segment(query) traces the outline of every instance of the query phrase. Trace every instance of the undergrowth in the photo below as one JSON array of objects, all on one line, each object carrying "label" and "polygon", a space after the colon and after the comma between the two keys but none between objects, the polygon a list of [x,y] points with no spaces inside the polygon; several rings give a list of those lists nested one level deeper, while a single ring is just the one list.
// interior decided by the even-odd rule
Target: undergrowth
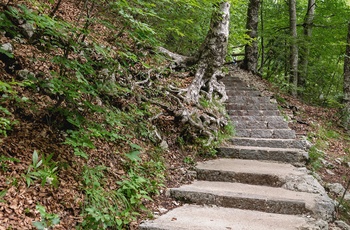
[{"label": "undergrowth", "polygon": [[[164,185],[166,164],[163,154],[167,154],[166,149],[160,147],[166,138],[166,134],[160,132],[159,120],[165,117],[175,115],[164,110],[164,106],[176,106],[176,102],[167,96],[165,89],[168,83],[169,72],[163,69],[156,68],[145,54],[137,49],[141,38],[149,44],[156,42],[144,38],[153,31],[148,27],[130,19],[127,11],[117,11],[126,4],[109,10],[113,13],[122,13],[126,25],[137,28],[128,34],[134,39],[123,43],[116,37],[112,45],[102,45],[90,28],[94,25],[105,25],[110,33],[116,28],[116,21],[94,21],[86,16],[86,24],[82,26],[61,20],[48,14],[49,8],[39,4],[35,11],[23,5],[10,6],[0,13],[1,22],[0,29],[8,36],[24,39],[40,53],[47,54],[50,58],[32,58],[31,64],[38,62],[51,67],[43,71],[34,70],[22,79],[12,77],[11,81],[0,79],[0,135],[5,138],[10,135],[12,128],[20,124],[13,111],[24,110],[34,117],[38,117],[48,125],[64,136],[62,143],[71,148],[70,167],[77,167],[80,187],[85,199],[80,204],[82,220],[77,227],[81,229],[106,229],[110,227],[120,229],[126,228],[142,214],[147,212],[144,202],[152,199]],[[59,187],[61,167],[62,163],[59,159],[59,152],[39,151],[35,149],[32,154],[32,162],[21,175],[29,188],[34,185]],[[187,124],[181,124],[175,117],[172,124],[181,135],[176,139],[181,146],[191,147],[192,151],[204,155],[215,155],[216,149],[223,139],[233,134],[234,130],[232,124],[222,127],[213,133],[214,140],[208,144],[208,138],[197,128]],[[35,222],[34,226],[40,229],[59,224],[59,214],[48,214],[43,206],[38,205],[37,208],[43,218],[41,222]],[[39,94],[48,98],[46,105],[37,104],[35,100],[18,96],[18,91]],[[33,35],[28,39],[19,25],[22,20],[36,28]],[[201,106],[207,110],[214,109],[218,113],[224,113],[224,109],[217,103],[201,101]],[[8,170],[7,161],[18,162],[16,158],[0,155],[1,170]],[[102,151],[107,144],[112,146],[106,156],[113,158],[105,161],[105,156],[95,154]],[[85,164],[79,167],[73,164],[77,159]],[[113,163],[123,174],[114,173]],[[16,58],[12,54],[4,53],[11,59]],[[165,62],[159,56],[157,62]],[[190,164],[192,158],[186,158]]]}]

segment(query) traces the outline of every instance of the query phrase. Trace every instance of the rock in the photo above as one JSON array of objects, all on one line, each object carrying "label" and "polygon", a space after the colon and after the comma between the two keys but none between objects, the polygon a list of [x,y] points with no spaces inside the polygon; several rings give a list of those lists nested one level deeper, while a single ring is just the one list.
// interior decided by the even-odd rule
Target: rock
[{"label": "rock", "polygon": [[347,191],[344,197],[344,200],[349,201],[350,201],[350,193],[348,192]]},{"label": "rock", "polygon": [[342,164],[342,159],[340,158],[336,158],[335,161],[337,163],[340,165]]},{"label": "rock", "polygon": [[328,223],[326,221],[322,220],[310,220],[306,225],[302,226],[301,226],[300,230],[328,230],[329,228]]},{"label": "rock", "polygon": [[286,178],[286,182],[283,186],[283,188],[294,191],[299,191],[303,192],[314,193],[325,194],[326,192],[324,189],[312,175],[304,174],[306,175],[298,176],[290,176]]},{"label": "rock", "polygon": [[338,220],[334,222],[341,230],[350,230],[350,226],[343,221]]},{"label": "rock", "polygon": [[349,169],[350,167],[350,162],[347,162],[346,165]]},{"label": "rock", "polygon": [[335,173],[329,169],[326,169],[326,172],[330,175],[335,175]]},{"label": "rock", "polygon": [[161,214],[165,214],[164,213],[168,212],[168,209],[161,207],[159,207],[158,210]]},{"label": "rock", "polygon": [[168,145],[166,141],[164,139],[160,144],[160,148],[164,149],[162,150],[167,150],[168,149]]},{"label": "rock", "polygon": [[1,49],[2,49],[10,53],[13,53],[13,47],[10,43],[6,43],[1,45]]},{"label": "rock", "polygon": [[35,32],[35,28],[33,24],[28,22],[25,22],[25,23],[19,26],[20,27],[23,29],[24,34],[27,38],[31,38],[34,34]]},{"label": "rock", "polygon": [[26,69],[22,69],[24,70],[19,70],[17,75],[20,80],[26,80],[30,78],[35,78],[35,74]]},{"label": "rock", "polygon": [[344,193],[345,189],[340,183],[327,183],[326,186],[329,190],[331,192],[337,195],[337,196],[341,196]]},{"label": "rock", "polygon": [[333,164],[330,162],[322,158],[320,159],[323,165],[328,168],[333,168],[331,169],[335,168],[334,164]]}]

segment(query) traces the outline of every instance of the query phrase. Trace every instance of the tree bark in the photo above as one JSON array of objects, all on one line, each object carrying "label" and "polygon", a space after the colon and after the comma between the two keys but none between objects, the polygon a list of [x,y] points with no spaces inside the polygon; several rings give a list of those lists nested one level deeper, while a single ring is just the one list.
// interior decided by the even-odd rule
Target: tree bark
[{"label": "tree bark", "polygon": [[304,43],[302,47],[301,46],[300,64],[300,68],[301,70],[298,75],[298,87],[305,87],[306,82],[306,78],[308,74],[308,65],[310,50],[310,41],[312,34],[312,30],[315,11],[316,6],[315,1],[316,0],[308,0],[308,4],[307,13],[306,13],[303,26],[304,26],[303,32],[304,36]]},{"label": "tree bark", "polygon": [[164,48],[159,48],[160,52],[164,53],[173,58],[177,66],[186,67],[194,65],[197,65],[195,76],[192,82],[187,89],[187,92],[184,100],[189,103],[198,104],[202,92],[210,102],[214,96],[218,95],[221,102],[227,100],[227,97],[224,84],[217,81],[219,79],[225,77],[221,70],[224,63],[227,51],[228,38],[229,34],[230,5],[229,1],[224,1],[214,4],[215,8],[211,17],[210,27],[206,37],[197,54],[192,57],[188,57],[170,52]]},{"label": "tree bark", "polygon": [[258,56],[258,44],[257,40],[258,32],[259,10],[260,4],[260,0],[250,0],[249,2],[247,16],[247,25],[246,23],[247,34],[251,39],[251,43],[246,45],[245,48],[245,58],[244,58],[242,67],[247,70],[251,72],[256,73],[257,72]]},{"label": "tree bark", "polygon": [[346,51],[344,61],[344,82],[343,86],[344,100],[343,102],[344,106],[344,114],[345,114],[343,122],[344,127],[348,130],[350,129],[350,20],[348,26],[347,40]]},{"label": "tree bark", "polygon": [[296,5],[296,0],[289,0],[289,5],[290,25],[290,34],[291,38],[290,53],[290,81],[293,85],[292,90],[291,92],[293,96],[297,96],[298,76],[298,55],[297,34],[297,26]]},{"label": "tree bark", "polygon": [[[264,37],[262,34],[261,39],[261,60],[259,70],[260,73],[263,74],[264,65],[265,61],[265,48],[264,41]],[[263,0],[261,0],[260,18],[261,22],[261,33],[264,34],[264,15],[263,8],[264,4]]]},{"label": "tree bark", "polygon": [[213,92],[215,91],[221,94],[221,101],[227,100],[227,96],[224,87],[224,85],[217,82],[217,78],[222,78],[223,74],[221,71],[221,66],[223,65],[227,51],[227,47],[229,31],[230,3],[225,1],[223,2],[217,3],[216,8],[212,14],[210,26],[208,33],[196,56],[198,57],[198,65],[195,77],[188,89],[186,97],[187,102],[198,104],[202,88],[207,88],[207,98],[212,101]]}]

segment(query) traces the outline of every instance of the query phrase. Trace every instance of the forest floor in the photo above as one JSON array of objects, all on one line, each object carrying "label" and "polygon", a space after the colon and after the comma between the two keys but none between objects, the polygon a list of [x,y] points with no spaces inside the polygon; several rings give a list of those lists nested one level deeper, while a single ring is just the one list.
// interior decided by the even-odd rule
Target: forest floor
[{"label": "forest floor", "polygon": [[[81,212],[85,196],[81,176],[85,166],[93,167],[102,163],[111,169],[107,184],[111,190],[115,189],[115,178],[123,178],[126,174],[122,166],[123,162],[115,152],[123,152],[123,147],[104,142],[97,143],[98,147],[89,152],[89,160],[74,156],[72,152],[72,147],[62,143],[68,135],[57,126],[65,126],[66,121],[56,114],[50,114],[47,109],[55,104],[56,100],[35,90],[29,90],[24,87],[14,84],[12,88],[20,98],[28,98],[32,103],[28,105],[13,101],[0,104],[9,109],[14,119],[18,121],[8,132],[6,137],[0,137],[0,230],[11,229],[34,229],[32,221],[40,221],[40,214],[35,205],[40,204],[45,206],[47,213],[59,214],[61,221],[54,229],[73,229],[78,224],[82,222]],[[236,69],[235,71],[245,75],[249,82],[264,93],[277,100],[284,114],[290,121],[290,127],[296,131],[299,136],[306,136],[315,144],[321,140],[325,160],[329,163],[327,167],[320,163],[317,172],[325,182],[337,182],[345,186],[350,177],[347,162],[350,162],[350,149],[349,138],[345,131],[338,125],[339,118],[337,109],[326,108],[304,104],[299,100],[282,93],[269,83],[257,77]],[[183,145],[178,141],[183,131],[172,117],[160,116],[158,129],[168,135],[164,137],[167,144],[167,150],[163,156],[165,164],[165,176],[164,185],[159,195],[154,195],[151,201],[144,201],[144,205],[157,215],[181,205],[167,196],[166,188],[177,187],[193,180],[192,170],[196,162],[208,159],[196,153],[196,147]],[[14,43],[15,55],[21,63],[21,67],[31,71],[46,74],[57,67],[46,61],[56,54],[45,54],[32,45],[24,42],[17,42],[0,32],[0,43]],[[53,160],[59,163],[50,165],[51,169],[58,167],[59,187],[43,186],[37,181],[31,181],[26,177],[30,172],[30,167],[33,163],[33,150],[38,150],[39,154],[44,153],[49,154],[54,153]],[[74,0],[64,1],[57,13],[59,17],[71,21],[76,18],[78,10]],[[7,73],[4,68],[5,64],[0,61],[0,83],[19,81],[18,76]],[[184,87],[191,81],[191,77],[181,77],[182,73],[173,79],[179,86]],[[140,221],[148,216],[148,212],[143,212],[138,218],[130,224],[130,229],[136,229]],[[0,84],[0,92],[3,98],[5,94]],[[32,63],[35,56],[39,61]],[[134,103],[126,100],[123,104]],[[5,1],[0,0],[4,5]]]}]

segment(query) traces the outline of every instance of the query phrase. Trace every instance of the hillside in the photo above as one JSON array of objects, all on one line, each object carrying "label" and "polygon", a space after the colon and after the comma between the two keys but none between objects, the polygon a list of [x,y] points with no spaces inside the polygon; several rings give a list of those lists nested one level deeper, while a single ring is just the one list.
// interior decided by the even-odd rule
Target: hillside
[{"label": "hillside", "polygon": [[[156,45],[150,38],[148,28],[127,16],[127,6],[117,5],[115,9],[94,2],[73,0],[43,3],[47,1],[0,1],[0,158],[0,229],[42,229],[51,227],[58,229],[135,229],[141,220],[181,205],[166,196],[166,188],[188,183],[192,178],[191,169],[195,162],[214,157],[218,145],[233,133],[233,128],[230,124],[219,128],[205,119],[209,116],[226,119],[224,106],[214,101],[201,101],[200,105],[187,104],[179,100],[180,90],[187,87],[193,78],[192,70],[175,71],[170,68],[171,62],[156,52]],[[337,126],[337,110],[306,105],[294,98],[284,95],[271,85],[258,77],[248,75],[257,87],[277,100],[293,128],[301,135],[307,136],[323,153],[315,156],[311,165],[318,171],[325,182],[337,182],[346,186],[349,176],[349,140],[343,129]],[[194,111],[192,120],[182,118],[183,111]],[[211,136],[202,130],[206,127],[213,127]],[[325,165],[319,160],[322,156],[330,165]],[[125,14],[121,16],[119,10],[122,6]],[[242,75],[246,72],[233,68]]]}]

